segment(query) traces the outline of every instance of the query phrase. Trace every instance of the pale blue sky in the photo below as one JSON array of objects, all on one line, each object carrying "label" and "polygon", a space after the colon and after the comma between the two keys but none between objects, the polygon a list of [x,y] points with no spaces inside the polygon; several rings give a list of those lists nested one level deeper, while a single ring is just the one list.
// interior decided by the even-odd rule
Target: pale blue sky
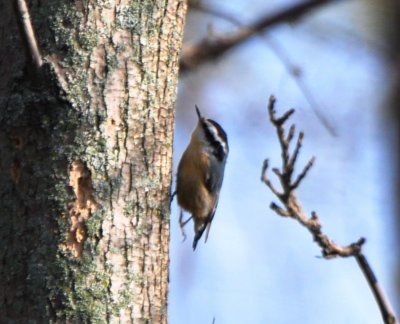
[{"label": "pale blue sky", "polygon": [[[374,324],[382,322],[378,307],[354,259],[319,259],[320,250],[307,231],[293,220],[280,218],[269,209],[270,201],[278,201],[260,181],[260,172],[263,159],[270,158],[272,166],[280,166],[280,150],[274,129],[268,121],[266,108],[269,94],[277,96],[277,110],[280,114],[293,106],[297,110],[292,120],[306,135],[298,167],[302,167],[312,155],[317,157],[317,162],[297,192],[307,213],[315,210],[320,217],[325,232],[337,243],[347,245],[362,236],[368,238],[364,251],[394,306],[399,304],[395,288],[395,267],[398,255],[396,247],[392,188],[395,168],[390,164],[394,161],[390,149],[390,127],[384,119],[382,111],[390,84],[389,70],[382,59],[381,45],[374,41],[374,27],[365,1],[350,1],[324,8],[295,25],[281,25],[268,33],[301,69],[303,77],[324,115],[334,127],[339,136],[332,137],[318,120],[296,84],[266,42],[257,37],[229,53],[216,63],[206,65],[180,79],[174,151],[175,168],[197,122],[194,105],[198,105],[205,116],[219,122],[229,134],[230,150],[220,201],[207,244],[200,240],[196,253],[192,251],[193,224],[187,224],[188,240],[182,243],[178,223],[179,211],[174,201],[171,219],[171,263],[169,320],[171,324],[211,324],[214,316],[216,324],[301,323],[353,323]],[[197,24],[196,32],[207,30],[207,24],[213,22],[214,30],[230,28],[226,23],[219,25],[212,17],[198,14],[189,17],[188,24]],[[266,10],[292,1],[273,1],[266,4],[255,4],[245,15],[248,20]],[[218,1],[219,6],[239,15],[247,1]],[[185,36],[190,39],[198,38],[191,29]],[[361,11],[363,19],[354,19]]]}]

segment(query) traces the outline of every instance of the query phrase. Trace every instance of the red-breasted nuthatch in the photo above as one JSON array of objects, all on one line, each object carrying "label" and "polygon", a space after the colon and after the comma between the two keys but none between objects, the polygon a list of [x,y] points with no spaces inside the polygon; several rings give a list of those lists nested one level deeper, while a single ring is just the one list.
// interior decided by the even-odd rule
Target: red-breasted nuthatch
[{"label": "red-breasted nuthatch", "polygon": [[180,220],[181,229],[193,217],[195,234],[193,244],[194,251],[198,241],[207,227],[205,239],[207,241],[210,228],[216,209],[218,202],[219,195],[223,180],[226,161],[229,150],[227,136],[225,132],[219,124],[213,120],[202,117],[197,105],[196,110],[198,117],[198,124],[192,134],[190,142],[181,159],[178,167],[176,192],[179,206],[193,215],[186,221],[182,223],[182,209]]}]

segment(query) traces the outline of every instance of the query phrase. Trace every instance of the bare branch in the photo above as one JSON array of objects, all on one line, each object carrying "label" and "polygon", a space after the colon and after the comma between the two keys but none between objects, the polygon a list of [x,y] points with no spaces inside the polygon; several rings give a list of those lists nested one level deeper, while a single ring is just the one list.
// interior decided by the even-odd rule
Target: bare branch
[{"label": "bare branch", "polygon": [[274,95],[270,95],[269,100],[268,106],[268,110],[271,122],[274,118],[275,114],[274,106],[276,101],[276,99]]},{"label": "bare branch", "polygon": [[[275,113],[274,106],[276,101],[275,97],[271,95],[269,99],[268,110],[271,123],[275,126],[278,134],[278,138],[281,146],[282,157],[283,163],[283,170],[288,163],[289,159],[289,143],[294,134],[291,135],[291,132],[294,132],[294,129],[289,131],[287,138],[290,140],[285,139],[285,131],[283,125],[290,117],[295,111],[294,109],[291,109],[279,118],[277,118]],[[274,173],[279,174],[276,169],[273,169]]]},{"label": "bare branch", "polygon": [[266,173],[268,169],[269,164],[269,160],[267,159],[265,159],[263,163],[261,174],[261,181],[264,181],[265,176],[266,178]]},{"label": "bare branch", "polygon": [[291,216],[289,212],[288,214],[288,211],[283,208],[282,208],[275,203],[273,201],[270,205],[270,208],[275,211],[275,212],[281,216],[285,217],[289,217]]},{"label": "bare branch", "polygon": [[272,171],[281,179],[282,178],[282,174],[278,168],[273,168]]},{"label": "bare branch", "polygon": [[180,67],[181,71],[187,71],[196,67],[206,61],[219,58],[223,54],[232,48],[244,42],[254,35],[270,27],[284,22],[293,21],[300,18],[301,16],[322,5],[332,2],[334,0],[307,0],[288,8],[274,14],[263,17],[249,25],[228,36],[211,41],[209,39],[205,39],[197,44],[183,49],[183,54],[180,61]]},{"label": "bare branch", "polygon": [[304,168],[303,171],[299,174],[297,178],[292,185],[292,190],[294,190],[298,187],[300,183],[306,175],[307,173],[313,165],[315,161],[315,157],[312,157]]},{"label": "bare branch", "polygon": [[286,137],[286,141],[290,144],[291,140],[293,139],[295,132],[295,126],[294,124],[290,127],[287,138]]},{"label": "bare branch", "polygon": [[315,157],[311,158],[303,170],[297,177],[294,182],[292,178],[294,166],[296,162],[301,148],[304,135],[300,133],[292,155],[289,151],[289,143],[294,135],[295,129],[292,125],[286,138],[285,139],[284,124],[294,111],[293,109],[288,111],[280,118],[276,118],[274,108],[276,99],[271,95],[268,107],[271,122],[275,128],[281,145],[282,169],[274,168],[272,170],[278,177],[281,183],[283,192],[279,194],[278,190],[271,185],[267,175],[268,162],[264,162],[262,170],[263,170],[262,179],[283,204],[283,208],[272,202],[270,208],[281,216],[294,218],[310,232],[314,240],[322,248],[322,256],[327,259],[338,257],[355,257],[371,288],[380,308],[383,319],[386,324],[393,324],[397,322],[393,312],[365,257],[361,252],[365,239],[361,237],[358,241],[347,246],[341,246],[337,244],[322,232],[322,226],[316,213],[312,211],[311,218],[307,217],[300,204],[296,196],[294,191],[305,177],[315,161]]},{"label": "bare branch", "polygon": [[272,170],[278,177],[282,185],[283,193],[279,193],[276,188],[271,189],[271,184],[267,174],[268,163],[264,161],[263,170],[263,180],[271,190],[280,200],[285,206],[286,210],[284,213],[281,207],[278,209],[275,204],[270,206],[281,215],[288,215],[297,220],[310,231],[313,236],[315,241],[319,244],[322,249],[322,253],[325,258],[329,258],[337,256],[342,256],[342,257],[354,255],[359,252],[359,247],[362,244],[352,244],[346,247],[338,246],[321,231],[322,226],[315,211],[310,218],[306,216],[294,192],[294,191],[305,177],[315,161],[315,157],[311,158],[300,174],[293,181],[293,170],[302,146],[302,141],[304,137],[304,133],[300,131],[295,149],[291,155],[289,151],[289,142],[294,136],[295,128],[293,124],[290,129],[287,138],[285,135],[284,124],[294,112],[294,109],[290,109],[279,118],[276,117],[274,107],[276,100],[271,95],[268,107],[271,122],[276,129],[279,140],[281,144],[282,169],[274,168]]},{"label": "bare branch", "polygon": [[268,177],[267,176],[267,171],[269,162],[268,159],[266,159],[263,164],[261,176],[261,181],[263,181],[273,193],[274,194],[279,197],[281,196],[281,193],[278,192],[270,181]]},{"label": "bare branch", "polygon": [[272,123],[276,126],[282,126],[290,117],[290,116],[294,114],[295,110],[293,109],[291,109],[283,114],[282,117],[278,118],[275,117],[275,112],[274,108],[275,102],[275,97],[271,96],[269,99],[270,103],[269,108],[270,106],[269,112],[270,110],[270,116],[269,114]]},{"label": "bare branch", "polygon": [[15,6],[16,14],[19,24],[21,28],[21,32],[24,42],[24,44],[28,53],[28,60],[33,63],[33,64],[36,69],[40,69],[43,63],[42,59],[32,25],[27,4],[26,4],[25,0],[15,0]]},{"label": "bare branch", "polygon": [[275,120],[276,124],[277,125],[279,126],[284,124],[290,117],[295,111],[295,109],[292,109],[290,110],[283,115],[282,117]]},{"label": "bare branch", "polygon": [[288,165],[291,169],[293,169],[294,165],[296,162],[301,146],[302,146],[302,142],[304,137],[304,133],[302,132],[300,132],[298,136],[297,143],[291,158],[290,159]]},{"label": "bare branch", "polygon": [[385,323],[389,324],[393,324],[397,323],[395,316],[390,304],[385,295],[382,288],[379,284],[366,258],[363,254],[359,253],[360,254],[356,254],[356,259],[366,278],[368,282],[378,304],[383,317]]}]

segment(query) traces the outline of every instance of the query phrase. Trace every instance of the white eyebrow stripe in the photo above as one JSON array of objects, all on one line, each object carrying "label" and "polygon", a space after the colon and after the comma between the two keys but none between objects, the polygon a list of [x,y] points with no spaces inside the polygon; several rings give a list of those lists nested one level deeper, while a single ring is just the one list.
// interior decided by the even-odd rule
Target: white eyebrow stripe
[{"label": "white eyebrow stripe", "polygon": [[228,150],[226,141],[219,135],[217,127],[207,120],[204,120],[205,123],[208,129],[212,135],[215,141],[217,141],[222,147],[225,155],[226,155]]}]

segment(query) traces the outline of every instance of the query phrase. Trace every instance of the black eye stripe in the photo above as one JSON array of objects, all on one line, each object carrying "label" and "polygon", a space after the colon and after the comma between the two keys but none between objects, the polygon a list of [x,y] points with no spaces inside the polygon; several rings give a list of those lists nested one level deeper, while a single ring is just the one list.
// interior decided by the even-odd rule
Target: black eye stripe
[{"label": "black eye stripe", "polygon": [[216,122],[210,119],[206,120],[211,123],[216,129],[219,137],[226,143],[227,143],[227,136],[225,132],[220,125]]}]

